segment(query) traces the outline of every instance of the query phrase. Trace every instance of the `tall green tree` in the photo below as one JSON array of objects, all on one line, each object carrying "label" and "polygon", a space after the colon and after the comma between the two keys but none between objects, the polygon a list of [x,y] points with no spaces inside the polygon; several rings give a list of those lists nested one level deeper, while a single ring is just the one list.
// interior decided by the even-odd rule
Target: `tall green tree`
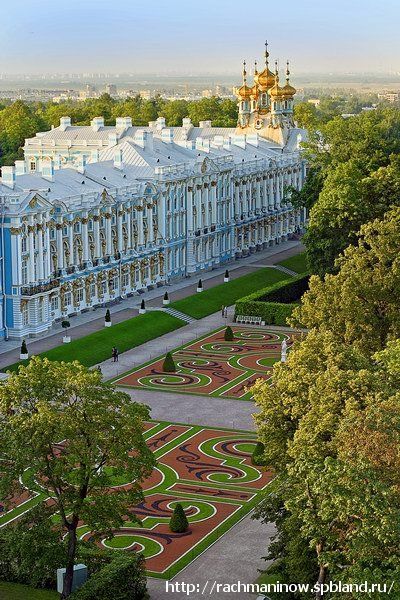
[{"label": "tall green tree", "polygon": [[[102,382],[101,375],[97,370],[90,371],[78,363],[60,363],[34,357],[26,367],[20,367],[0,389],[0,444],[2,456],[2,477],[0,481],[0,495],[9,498],[18,487],[18,479],[25,469],[30,469],[35,478],[47,489],[59,514],[67,542],[66,573],[62,598],[70,596],[77,548],[77,526],[83,522],[94,531],[112,533],[112,529],[122,525],[124,515],[129,514],[131,520],[136,520],[132,507],[143,499],[141,483],[151,472],[155,461],[143,438],[144,421],[149,418],[149,410],[146,406],[132,402],[129,396]],[[123,475],[131,482],[130,489],[110,489],[114,476]]]},{"label": "tall green tree", "polygon": [[400,337],[400,254],[400,206],[387,212],[383,220],[377,219],[366,224],[361,229],[357,245],[349,246],[336,262],[338,273],[334,275],[329,274],[323,279],[317,276],[311,276],[308,292],[303,296],[301,305],[293,312],[292,324],[332,332],[336,338],[346,344],[352,344],[366,355],[385,347],[388,341]]}]

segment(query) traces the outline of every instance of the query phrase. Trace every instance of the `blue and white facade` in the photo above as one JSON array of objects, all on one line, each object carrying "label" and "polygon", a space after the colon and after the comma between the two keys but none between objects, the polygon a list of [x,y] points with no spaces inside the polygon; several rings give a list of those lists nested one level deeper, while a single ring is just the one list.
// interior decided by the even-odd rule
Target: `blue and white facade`
[{"label": "blue and white facade", "polygon": [[196,129],[186,119],[181,128],[166,128],[162,119],[146,128],[131,127],[128,118],[103,132],[101,118],[92,126],[75,128],[64,120],[59,127],[37,136],[37,148],[28,139],[25,148],[25,160],[16,162],[15,167],[3,167],[0,185],[1,227],[1,254],[0,333],[9,338],[27,338],[49,330],[55,322],[163,284],[167,281],[200,274],[271,245],[276,244],[303,230],[305,219],[303,211],[293,208],[287,198],[286,187],[302,188],[305,176],[305,163],[299,152],[298,143],[304,132],[293,128],[290,138],[284,147],[253,132],[241,136],[233,129],[212,128],[209,122]]}]

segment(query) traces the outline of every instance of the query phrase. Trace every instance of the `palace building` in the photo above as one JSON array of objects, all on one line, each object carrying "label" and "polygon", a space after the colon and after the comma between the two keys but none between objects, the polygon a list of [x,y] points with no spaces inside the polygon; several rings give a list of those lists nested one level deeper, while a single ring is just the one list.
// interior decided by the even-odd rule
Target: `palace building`
[{"label": "palace building", "polygon": [[253,87],[248,87],[245,68],[242,86],[237,89],[239,114],[237,128],[213,128],[211,122],[201,122],[198,127],[185,118],[181,127],[168,128],[163,117],[145,127],[134,127],[129,117],[119,118],[114,126],[105,126],[102,117],[94,118],[90,126],[73,126],[69,117],[63,117],[58,127],[26,140],[24,160],[17,161],[13,167],[3,167],[0,185],[2,269],[0,275],[0,335],[9,338],[27,338],[49,330],[56,321],[102,306],[180,278],[194,276],[288,239],[304,229],[306,214],[290,205],[287,188],[301,189],[307,169],[299,149],[306,132],[296,128],[293,119],[293,98],[295,91],[289,82],[289,68],[285,87],[280,87],[278,71],[270,72],[266,49],[264,71],[255,71]]}]

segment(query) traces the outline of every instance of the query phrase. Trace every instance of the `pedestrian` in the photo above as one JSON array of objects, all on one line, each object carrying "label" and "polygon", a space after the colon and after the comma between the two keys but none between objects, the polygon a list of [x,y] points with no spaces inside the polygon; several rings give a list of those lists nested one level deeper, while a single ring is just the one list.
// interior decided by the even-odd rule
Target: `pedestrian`
[{"label": "pedestrian", "polygon": [[119,351],[116,347],[115,349],[115,353],[116,357],[115,362],[118,362],[119,360]]},{"label": "pedestrian", "polygon": [[114,345],[112,349],[112,354],[113,362],[117,362],[117,357],[118,359],[117,353],[117,349]]},{"label": "pedestrian", "polygon": [[225,307],[226,306],[222,305],[221,310],[221,316],[224,317],[225,311]]},{"label": "pedestrian", "polygon": [[227,320],[228,316],[228,307],[225,307],[224,310],[224,316]]}]

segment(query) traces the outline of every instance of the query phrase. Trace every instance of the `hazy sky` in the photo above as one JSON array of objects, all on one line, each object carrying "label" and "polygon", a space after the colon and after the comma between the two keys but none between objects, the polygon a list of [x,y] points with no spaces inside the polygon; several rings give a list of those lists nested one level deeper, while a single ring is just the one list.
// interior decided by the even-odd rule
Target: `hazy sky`
[{"label": "hazy sky", "polygon": [[141,0],[0,0],[0,73],[80,72],[119,72],[177,74],[239,73],[243,57],[251,64],[256,56],[261,63],[265,37],[270,41],[271,59],[292,60],[292,72],[321,72],[400,71],[400,0]]}]

